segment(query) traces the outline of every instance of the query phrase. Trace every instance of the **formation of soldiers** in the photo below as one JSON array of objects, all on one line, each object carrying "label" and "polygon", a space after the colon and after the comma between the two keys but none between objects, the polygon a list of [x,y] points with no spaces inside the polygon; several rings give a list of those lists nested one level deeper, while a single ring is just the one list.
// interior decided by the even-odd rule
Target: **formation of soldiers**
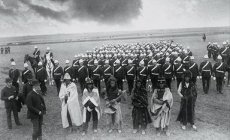
[{"label": "formation of soldiers", "polygon": [[[156,87],[157,83],[159,77],[165,77],[166,81],[168,87],[171,88],[171,84],[172,80],[176,80],[178,89],[179,84],[183,79],[183,75],[185,71],[189,70],[192,74],[192,80],[196,85],[197,79],[201,79],[203,85],[204,93],[208,94],[209,85],[212,77],[217,83],[217,89],[218,93],[222,93],[222,89],[224,80],[226,79],[225,74],[228,70],[229,73],[229,64],[223,62],[225,57],[219,54],[217,56],[217,61],[213,67],[211,63],[208,59],[208,55],[204,55],[204,61],[199,65],[194,61],[194,57],[189,47],[183,49],[182,45],[174,43],[173,41],[161,41],[154,43],[146,43],[109,45],[105,45],[99,48],[96,48],[92,51],[88,51],[84,54],[75,55],[72,65],[69,60],[66,60],[64,69],[63,70],[59,64],[58,60],[55,60],[54,77],[56,84],[60,85],[62,77],[65,73],[69,73],[73,82],[79,82],[81,89],[83,90],[85,83],[85,78],[87,77],[91,78],[94,82],[95,86],[101,91],[100,87],[101,81],[107,82],[109,77],[112,75],[116,78],[119,89],[123,90],[123,84],[126,80],[128,84],[128,90],[130,94],[133,88],[134,80],[138,78],[140,79],[143,85],[148,85],[153,91]],[[230,79],[228,75],[228,84]],[[230,46],[229,45],[228,41],[226,46]],[[59,85],[57,88],[60,89]]]},{"label": "formation of soldiers", "polygon": [[[7,47],[1,47],[1,54],[5,54],[3,53],[7,54],[10,54],[10,47],[8,46],[9,47],[5,46]],[[5,49],[5,53],[4,51]]]}]

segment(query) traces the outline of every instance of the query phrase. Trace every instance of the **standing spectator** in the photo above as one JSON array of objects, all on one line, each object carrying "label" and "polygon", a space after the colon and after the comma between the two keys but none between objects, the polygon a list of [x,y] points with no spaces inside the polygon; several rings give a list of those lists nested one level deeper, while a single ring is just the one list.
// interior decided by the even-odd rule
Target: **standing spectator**
[{"label": "standing spectator", "polygon": [[7,121],[8,129],[12,129],[11,112],[13,112],[14,118],[16,125],[22,125],[19,120],[18,116],[17,103],[18,98],[18,94],[15,87],[13,86],[12,85],[12,80],[10,78],[6,78],[5,80],[6,86],[2,89],[1,94],[1,101],[2,99],[5,103],[6,112],[7,116]]},{"label": "standing spectator", "polygon": [[132,98],[133,110],[132,109],[133,126],[133,133],[137,133],[138,129],[141,127],[143,136],[146,133],[145,130],[147,128],[147,124],[151,123],[152,121],[150,115],[148,111],[148,95],[146,90],[144,86],[142,85],[140,80],[137,80],[136,83],[136,87],[134,87],[134,90]]},{"label": "standing spectator", "polygon": [[78,95],[77,88],[74,82],[71,82],[71,78],[69,74],[67,72],[64,76],[64,81],[61,86],[60,90],[59,97],[61,101],[62,105],[61,113],[63,129],[64,128],[70,127],[70,131],[72,131],[72,125],[79,126],[82,124],[82,116],[80,106],[78,99]]},{"label": "standing spectator", "polygon": [[109,133],[111,133],[112,132],[114,128],[112,127],[117,126],[118,132],[119,133],[121,133],[122,117],[121,107],[120,105],[122,93],[120,89],[118,87],[117,82],[115,77],[111,76],[108,81],[107,85],[106,86],[106,98],[105,96],[106,103],[106,107],[104,111],[107,116],[109,128]]},{"label": "standing spectator", "polygon": [[100,104],[100,99],[98,89],[94,87],[93,79],[92,81],[90,78],[86,78],[86,87],[83,92],[82,101],[83,107],[84,105],[83,112],[83,121],[84,125],[83,127],[83,131],[82,135],[85,135],[88,129],[88,124],[90,121],[91,116],[92,116],[93,122],[93,129],[94,133],[97,133],[98,121],[100,118],[100,110],[99,112]]},{"label": "standing spectator", "polygon": [[181,105],[179,113],[177,119],[177,121],[180,121],[182,125],[181,129],[186,130],[186,127],[187,123],[190,123],[192,127],[196,132],[197,128],[195,125],[195,121],[194,123],[195,117],[195,105],[197,97],[197,92],[195,84],[192,82],[191,81],[191,72],[189,71],[185,71],[184,73],[184,77],[183,81],[179,84],[178,93],[178,94],[181,98]]},{"label": "standing spectator", "polygon": [[163,130],[168,137],[170,134],[168,131],[168,128],[171,116],[171,110],[173,103],[173,98],[172,93],[171,93],[169,88],[167,87],[165,79],[162,77],[160,77],[158,81],[158,88],[154,90],[154,92],[151,99],[151,112],[153,115],[154,127],[155,127],[157,131],[157,135],[160,136],[162,130]]},{"label": "standing spectator", "polygon": [[43,115],[46,114],[46,106],[43,98],[39,93],[39,86],[34,84],[33,89],[27,96],[26,100],[26,104],[28,109],[27,114],[29,120],[30,118],[33,125],[33,129],[32,140],[42,140],[42,131]]}]

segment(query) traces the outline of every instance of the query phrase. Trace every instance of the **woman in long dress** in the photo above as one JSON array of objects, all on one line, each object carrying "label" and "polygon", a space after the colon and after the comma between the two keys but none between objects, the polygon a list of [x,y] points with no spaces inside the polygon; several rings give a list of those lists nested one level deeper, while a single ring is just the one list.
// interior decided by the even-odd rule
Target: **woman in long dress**
[{"label": "woman in long dress", "polygon": [[78,94],[76,85],[72,82],[71,83],[71,78],[69,74],[67,72],[64,76],[64,81],[61,86],[60,90],[59,97],[61,101],[62,105],[61,113],[62,121],[63,128],[67,128],[69,127],[72,132],[72,127],[73,125],[78,126],[82,125],[82,114],[80,108],[80,106],[78,98]]},{"label": "woman in long dress", "polygon": [[146,90],[141,83],[140,79],[139,81],[138,79],[136,82],[136,87],[134,89],[132,99],[133,111],[132,109],[133,126],[133,133],[137,133],[138,129],[141,127],[143,136],[145,133],[145,129],[147,128],[147,124],[152,122],[150,115],[148,111],[148,95]]}]

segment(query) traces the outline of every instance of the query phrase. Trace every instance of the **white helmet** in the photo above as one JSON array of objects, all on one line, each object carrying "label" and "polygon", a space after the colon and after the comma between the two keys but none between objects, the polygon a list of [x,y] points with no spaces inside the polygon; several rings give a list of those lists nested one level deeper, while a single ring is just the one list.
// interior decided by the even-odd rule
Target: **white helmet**
[{"label": "white helmet", "polygon": [[66,73],[64,76],[65,81],[66,80],[70,80],[71,78],[69,74],[70,73]]},{"label": "white helmet", "polygon": [[42,62],[40,61],[38,64],[38,66],[42,66]]},{"label": "white helmet", "polygon": [[209,58],[208,55],[204,55],[204,58],[207,59]]},{"label": "white helmet", "polygon": [[27,63],[24,63],[24,66],[25,68],[29,66],[28,65]]},{"label": "white helmet", "polygon": [[15,61],[12,61],[11,64],[13,66],[17,65],[16,64]]},{"label": "white helmet", "polygon": [[193,60],[194,60],[194,56],[190,56],[190,59]]},{"label": "white helmet", "polygon": [[55,60],[54,62],[55,64],[59,63],[58,60]]},{"label": "white helmet", "polygon": [[71,62],[68,60],[66,60],[65,63],[68,64]]},{"label": "white helmet", "polygon": [[221,55],[218,55],[217,59],[222,60],[222,59]]}]

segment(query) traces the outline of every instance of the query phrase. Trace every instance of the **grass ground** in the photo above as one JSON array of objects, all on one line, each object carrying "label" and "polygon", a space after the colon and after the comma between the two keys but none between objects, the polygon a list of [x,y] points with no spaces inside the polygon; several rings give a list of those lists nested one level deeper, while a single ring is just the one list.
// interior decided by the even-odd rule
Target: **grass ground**
[{"label": "grass ground", "polygon": [[[228,140],[230,137],[230,88],[225,85],[223,95],[216,94],[215,85],[215,81],[211,81],[210,91],[208,95],[203,94],[200,80],[199,79],[197,85],[198,93],[198,97],[196,105],[196,124],[198,128],[198,132],[195,132],[189,129],[182,131],[179,123],[175,121],[180,107],[180,100],[176,92],[176,83],[172,82],[172,91],[174,99],[174,104],[172,110],[172,115],[171,124],[169,128],[171,135],[170,139],[174,140],[181,139],[181,140],[188,139],[204,140],[208,139],[217,139]],[[53,86],[48,86],[48,95],[44,98],[47,106],[47,115],[44,116],[43,137],[48,140],[77,140],[79,139],[86,140],[90,139],[95,140],[107,140],[112,139],[133,140],[145,139],[143,140],[158,139],[169,139],[167,136],[156,137],[155,131],[151,123],[147,130],[147,134],[143,136],[140,133],[132,134],[132,124],[130,99],[122,103],[123,123],[123,132],[119,134],[115,132],[111,134],[107,134],[107,128],[104,114],[99,122],[99,133],[93,134],[90,128],[88,134],[82,138],[79,128],[75,128],[74,132],[70,133],[62,128],[60,111],[61,109],[60,101],[56,95],[56,88]],[[74,54],[88,50],[90,50],[94,47],[109,43],[130,43],[154,41],[165,39],[172,39],[176,42],[183,44],[185,47],[189,46],[194,54],[196,62],[201,63],[203,56],[206,52],[206,46],[209,41],[221,43],[225,40],[230,39],[230,34],[216,35],[208,36],[206,42],[203,43],[200,36],[165,38],[150,38],[130,40],[101,41],[89,42],[83,42],[65,43],[45,45],[37,45],[42,51],[43,55],[47,46],[49,46],[52,50],[54,54],[54,57],[60,61],[63,67],[65,59],[73,59]],[[32,127],[30,120],[26,119],[26,109],[25,105],[19,115],[19,117],[24,126],[15,126],[13,121],[13,129],[10,131],[7,130],[6,115],[3,102],[0,102],[0,140],[24,140],[31,139]],[[18,69],[23,69],[23,59],[25,54],[32,54],[33,50],[33,46],[15,46],[11,48],[11,54],[7,55],[0,55],[0,89],[2,89],[4,85],[4,77],[6,79],[9,68],[10,58],[15,58]]]}]

